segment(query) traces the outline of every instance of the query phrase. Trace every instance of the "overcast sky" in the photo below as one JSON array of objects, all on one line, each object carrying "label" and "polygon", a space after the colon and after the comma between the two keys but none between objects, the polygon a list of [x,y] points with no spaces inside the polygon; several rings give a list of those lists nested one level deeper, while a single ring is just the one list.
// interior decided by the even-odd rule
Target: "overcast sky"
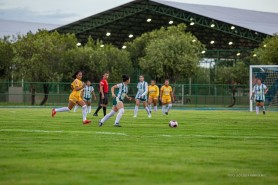
[{"label": "overcast sky", "polygon": [[[129,0],[0,0],[0,19],[11,20],[34,22],[54,24],[58,24],[60,25],[72,22],[92,15],[126,3],[131,1]],[[272,12],[278,13],[278,0],[167,0],[170,1],[175,1],[188,3],[201,4],[214,5],[254,10]]]}]

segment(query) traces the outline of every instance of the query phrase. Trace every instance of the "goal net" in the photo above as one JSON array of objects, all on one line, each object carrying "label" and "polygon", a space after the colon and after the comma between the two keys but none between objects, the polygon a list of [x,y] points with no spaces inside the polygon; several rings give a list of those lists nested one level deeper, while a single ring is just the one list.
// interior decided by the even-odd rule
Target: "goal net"
[{"label": "goal net", "polygon": [[278,108],[278,65],[250,65],[249,83],[250,97],[250,110],[252,113],[254,105],[254,101],[252,99],[251,101],[252,92],[253,88],[256,83],[256,79],[258,78],[262,79],[262,83],[266,85],[268,89],[268,91],[266,95],[265,96],[265,105],[267,109],[272,109]]}]

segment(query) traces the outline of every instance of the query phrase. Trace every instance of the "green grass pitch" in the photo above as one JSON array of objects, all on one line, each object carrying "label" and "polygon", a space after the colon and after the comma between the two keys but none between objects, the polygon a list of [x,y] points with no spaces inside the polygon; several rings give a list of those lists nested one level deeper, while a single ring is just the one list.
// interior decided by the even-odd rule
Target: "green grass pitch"
[{"label": "green grass pitch", "polygon": [[[106,184],[121,185],[156,185],[160,184],[175,185],[187,184],[202,185],[253,184],[278,184],[278,112],[268,112],[265,116],[245,111],[190,111],[174,110],[167,116],[162,116],[160,111],[152,116],[149,120],[144,110],[140,110],[137,118],[132,117],[133,111],[127,109],[121,120],[122,128],[113,128],[115,116],[99,128],[97,124],[98,119],[89,115],[93,122],[87,126],[82,125],[80,109],[78,113],[58,113],[54,119],[50,115],[51,109],[43,108],[19,108],[11,109],[3,107],[0,111],[0,185],[37,185],[41,184],[70,185],[102,185]],[[178,128],[169,128],[167,123],[171,120],[176,120],[180,123]]]}]

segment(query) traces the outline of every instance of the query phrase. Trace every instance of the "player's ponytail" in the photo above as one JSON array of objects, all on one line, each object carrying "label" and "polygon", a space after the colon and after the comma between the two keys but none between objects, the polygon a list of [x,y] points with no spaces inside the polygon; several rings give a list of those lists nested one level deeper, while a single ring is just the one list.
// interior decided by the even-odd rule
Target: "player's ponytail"
[{"label": "player's ponytail", "polygon": [[127,75],[122,75],[122,79],[124,83],[125,82],[131,78]]},{"label": "player's ponytail", "polygon": [[72,77],[73,78],[75,79],[77,75],[81,72],[81,73],[83,72],[79,70],[77,71],[76,71]]}]

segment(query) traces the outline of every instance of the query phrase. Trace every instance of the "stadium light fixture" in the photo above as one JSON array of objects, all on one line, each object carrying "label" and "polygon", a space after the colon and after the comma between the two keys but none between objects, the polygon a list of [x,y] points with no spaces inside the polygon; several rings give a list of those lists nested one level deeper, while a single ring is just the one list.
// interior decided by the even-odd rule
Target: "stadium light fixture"
[{"label": "stadium light fixture", "polygon": [[191,22],[190,25],[192,26],[196,23],[193,22]]},{"label": "stadium light fixture", "polygon": [[267,46],[268,45],[264,44],[263,47],[266,48]]},{"label": "stadium light fixture", "polygon": [[132,38],[133,36],[133,34],[131,34],[130,33],[129,38]]},{"label": "stadium light fixture", "polygon": [[112,33],[108,32],[107,31],[106,36],[110,36],[111,34]]},{"label": "stadium light fixture", "polygon": [[242,54],[239,52],[235,55],[240,56]]},{"label": "stadium light fixture", "polygon": [[76,45],[78,47],[80,47],[82,45],[79,41]]},{"label": "stadium light fixture", "polygon": [[123,44],[122,49],[126,49],[126,46],[124,45]]},{"label": "stadium light fixture", "polygon": [[215,24],[213,22],[210,26],[211,28],[215,27]]},{"label": "stadium light fixture", "polygon": [[172,24],[175,23],[171,20],[170,19],[169,24]]},{"label": "stadium light fixture", "polygon": [[151,22],[152,20],[153,19],[149,18],[148,17],[147,22]]},{"label": "stadium light fixture", "polygon": [[258,54],[253,54],[253,57],[256,57],[257,55]]},{"label": "stadium light fixture", "polygon": [[204,50],[200,53],[205,54],[207,52]]},{"label": "stadium light fixture", "polygon": [[193,38],[192,42],[196,42],[195,38],[194,40]]},{"label": "stadium light fixture", "polygon": [[235,26],[231,26],[231,30],[234,30],[235,28]]},{"label": "stadium light fixture", "polygon": [[210,43],[210,44],[214,44],[215,42],[213,39]]},{"label": "stadium light fixture", "polygon": [[102,45],[101,43],[100,47],[104,47],[103,43]]},{"label": "stadium light fixture", "polygon": [[234,43],[231,41],[227,44],[232,45]]}]

